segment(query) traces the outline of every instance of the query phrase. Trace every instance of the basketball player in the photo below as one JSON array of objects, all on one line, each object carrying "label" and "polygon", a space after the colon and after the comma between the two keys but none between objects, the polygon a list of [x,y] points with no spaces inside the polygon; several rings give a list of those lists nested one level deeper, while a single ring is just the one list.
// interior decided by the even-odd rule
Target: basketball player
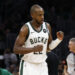
[{"label": "basketball player", "polygon": [[66,64],[64,68],[65,70],[64,71],[65,75],[75,75],[75,38],[71,38],[69,42],[69,47],[68,45],[69,49],[70,53],[71,52],[67,57],[66,61],[67,63],[67,67]]},{"label": "basketball player", "polygon": [[[32,21],[25,23],[21,29],[19,34],[15,42],[14,49],[14,51],[15,53],[20,55],[21,59],[20,66],[20,71],[19,69],[20,74],[18,75],[48,75],[48,71],[46,62],[45,61],[47,57],[46,55],[46,51],[49,51],[50,50],[49,47],[53,48],[53,45],[49,45],[50,42],[51,44],[52,39],[51,32],[51,28],[49,24],[45,22],[44,21],[44,11],[42,7],[36,4],[32,6],[30,12],[32,19]],[[57,43],[59,43],[57,42],[63,39],[63,34],[60,32],[56,33],[58,34],[58,39],[55,40],[56,44]],[[56,46],[58,44],[54,45]]]}]

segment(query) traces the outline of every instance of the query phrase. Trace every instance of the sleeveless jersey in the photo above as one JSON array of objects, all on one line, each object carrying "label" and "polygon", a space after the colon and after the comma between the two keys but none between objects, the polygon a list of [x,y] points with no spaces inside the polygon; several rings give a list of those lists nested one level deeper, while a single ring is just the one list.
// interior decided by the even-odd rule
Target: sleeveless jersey
[{"label": "sleeveless jersey", "polygon": [[23,47],[30,48],[31,48],[38,45],[42,45],[43,46],[43,50],[40,52],[33,52],[26,54],[24,54],[24,57],[23,55],[21,59],[31,63],[40,63],[45,62],[46,58],[47,58],[46,53],[48,41],[49,35],[48,36],[49,32],[49,31],[47,27],[46,28],[46,24],[44,21],[43,24],[41,26],[41,30],[39,32],[35,30],[32,26],[30,22],[27,22],[26,25],[28,26],[29,30],[29,35],[26,41],[25,40],[25,45],[24,43]]}]

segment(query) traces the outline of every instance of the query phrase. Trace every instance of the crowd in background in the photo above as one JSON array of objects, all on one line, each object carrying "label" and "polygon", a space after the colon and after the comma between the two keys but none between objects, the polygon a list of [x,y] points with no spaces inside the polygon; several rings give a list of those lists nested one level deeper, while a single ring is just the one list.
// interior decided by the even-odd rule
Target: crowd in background
[{"label": "crowd in background", "polygon": [[[26,22],[31,20],[30,14],[29,10],[32,5],[36,3],[37,5],[37,3],[41,5],[45,10],[45,21],[49,22],[52,28],[52,34],[54,40],[56,37],[56,32],[61,30],[62,31],[64,32],[64,36],[65,35],[63,40],[58,47],[56,47],[53,51],[58,57],[60,61],[61,66],[63,66],[64,63],[61,61],[64,61],[67,55],[68,51],[68,42],[71,37],[75,37],[75,5],[75,1],[73,0],[73,3],[72,1],[64,0],[51,0],[53,1],[48,0],[44,1],[46,0],[11,0],[5,1],[7,0],[1,0],[0,3],[0,55],[2,55],[4,57],[2,63],[3,64],[4,62],[4,65],[1,65],[2,67],[7,69],[8,70],[12,73],[15,72],[15,73],[18,72],[19,56],[15,55],[13,52],[14,40],[15,42],[16,37],[19,32],[20,29],[25,22],[26,24]],[[63,67],[58,67],[61,69],[63,69]]]}]

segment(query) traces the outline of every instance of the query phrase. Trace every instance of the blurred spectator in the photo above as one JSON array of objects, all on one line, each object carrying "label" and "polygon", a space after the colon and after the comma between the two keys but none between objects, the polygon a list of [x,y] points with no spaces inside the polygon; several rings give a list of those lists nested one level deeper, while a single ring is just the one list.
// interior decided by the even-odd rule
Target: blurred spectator
[{"label": "blurred spectator", "polygon": [[10,65],[12,64],[16,66],[18,59],[17,61],[17,56],[15,54],[10,51],[10,49],[6,49],[4,53],[4,57],[6,68],[7,69],[9,69]]},{"label": "blurred spectator", "polygon": [[12,75],[8,70],[1,68],[0,69],[0,75]]},{"label": "blurred spectator", "polygon": [[19,66],[17,64],[17,66],[13,64],[11,65],[10,66],[10,70],[9,71],[14,75],[18,75],[19,70]]},{"label": "blurred spectator", "polygon": [[58,75],[63,75],[64,73],[63,74],[64,64],[63,65],[62,61],[59,62],[58,71]]},{"label": "blurred spectator", "polygon": [[5,69],[3,69],[4,61],[4,56],[2,55],[0,55],[0,75],[12,75],[10,72]]}]

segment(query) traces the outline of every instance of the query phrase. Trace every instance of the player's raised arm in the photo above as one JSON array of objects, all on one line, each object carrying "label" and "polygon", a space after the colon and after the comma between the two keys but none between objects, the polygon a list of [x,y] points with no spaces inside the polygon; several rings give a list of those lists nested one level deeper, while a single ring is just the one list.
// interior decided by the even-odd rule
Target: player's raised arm
[{"label": "player's raised arm", "polygon": [[14,53],[19,54],[26,54],[32,52],[36,51],[34,52],[41,51],[42,50],[42,46],[38,46],[40,45],[30,48],[23,47],[23,46],[25,43],[26,39],[28,35],[28,28],[25,24],[21,29],[18,36],[17,37],[15,42],[14,49],[13,48]]},{"label": "player's raised arm", "polygon": [[50,25],[47,23],[47,26],[49,30],[49,34],[48,47],[47,51],[48,49],[48,51],[52,50],[58,46],[61,41],[62,41],[64,37],[64,33],[61,31],[59,31],[55,34],[57,35],[57,39],[56,40],[52,40],[51,29]]}]

